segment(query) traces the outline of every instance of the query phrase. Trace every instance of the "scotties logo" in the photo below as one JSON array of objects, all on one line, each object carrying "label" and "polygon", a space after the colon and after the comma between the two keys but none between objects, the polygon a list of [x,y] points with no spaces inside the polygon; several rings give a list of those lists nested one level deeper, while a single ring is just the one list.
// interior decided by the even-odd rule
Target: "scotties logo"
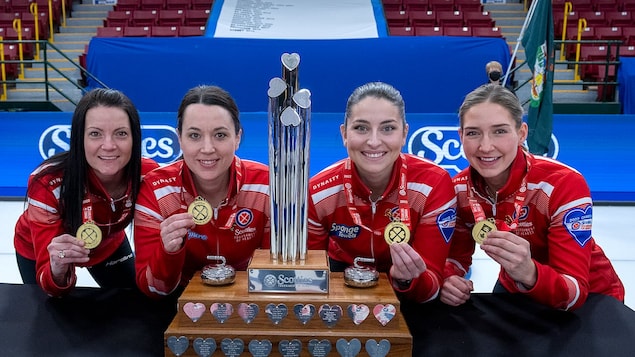
[{"label": "scotties logo", "polygon": [[[174,128],[164,125],[142,125],[142,156],[153,159],[160,164],[167,164],[173,162],[182,154],[178,143],[178,138]],[[46,159],[56,154],[69,150],[70,146],[71,125],[55,125],[49,127],[41,134],[39,142],[39,150],[42,158]]]}]

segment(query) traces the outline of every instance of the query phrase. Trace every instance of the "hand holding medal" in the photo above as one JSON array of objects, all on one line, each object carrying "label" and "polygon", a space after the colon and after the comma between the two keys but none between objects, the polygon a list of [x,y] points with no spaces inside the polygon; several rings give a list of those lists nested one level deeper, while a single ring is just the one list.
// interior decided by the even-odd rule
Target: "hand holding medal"
[{"label": "hand holding medal", "polygon": [[386,227],[384,231],[384,237],[386,241],[389,245],[395,243],[408,243],[410,236],[410,231],[407,225],[400,221],[394,221],[389,223]]},{"label": "hand holding medal", "polygon": [[76,233],[76,238],[85,242],[84,247],[88,249],[93,249],[97,247],[101,243],[102,239],[102,233],[100,229],[97,225],[90,221],[88,221],[81,225],[78,229]]}]

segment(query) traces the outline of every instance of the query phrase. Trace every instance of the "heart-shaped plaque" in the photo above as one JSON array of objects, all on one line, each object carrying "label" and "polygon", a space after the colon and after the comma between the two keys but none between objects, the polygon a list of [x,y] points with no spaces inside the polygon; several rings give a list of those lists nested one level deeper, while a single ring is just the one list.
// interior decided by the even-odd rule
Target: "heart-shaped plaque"
[{"label": "heart-shaped plaque", "polygon": [[229,303],[213,303],[210,307],[210,311],[211,313],[219,323],[224,323],[230,317],[233,312],[233,306]]},{"label": "heart-shaped plaque", "polygon": [[396,313],[396,309],[394,305],[390,304],[382,305],[384,304],[378,304],[373,308],[374,315],[379,322],[384,326],[390,322],[394,317]]},{"label": "heart-shaped plaque", "polygon": [[244,349],[244,343],[242,339],[238,338],[232,339],[228,338],[224,338],[221,342],[221,349],[223,353],[224,353],[226,357],[238,357],[243,353]]},{"label": "heart-shaped plaque", "polygon": [[204,339],[200,337],[193,340],[193,346],[194,350],[199,357],[210,357],[215,351],[217,347],[216,342],[213,338],[206,338]]},{"label": "heart-shaped plaque", "polygon": [[204,304],[202,303],[197,303],[189,302],[185,304],[184,303],[183,310],[185,313],[193,322],[197,322],[203,314],[204,313],[206,308]]},{"label": "heart-shaped plaque", "polygon": [[238,307],[238,313],[245,323],[249,324],[250,323],[254,320],[257,315],[259,311],[259,308],[257,304],[252,303],[246,304],[248,303],[240,303]]},{"label": "heart-shaped plaque", "polygon": [[269,340],[265,339],[260,341],[258,340],[251,340],[249,343],[248,348],[253,357],[265,357],[269,356],[272,350],[272,344]]},{"label": "heart-shaped plaque", "polygon": [[280,116],[280,120],[283,125],[288,126],[297,126],[301,123],[301,119],[299,115],[296,111],[296,110],[291,107],[286,107],[283,111]]},{"label": "heart-shaped plaque", "polygon": [[366,351],[370,357],[383,357],[387,356],[390,350],[391,346],[390,342],[386,339],[382,339],[378,344],[374,339],[370,339],[365,343]]},{"label": "heart-shaped plaque", "polygon": [[299,89],[293,96],[293,100],[300,108],[307,109],[311,106],[311,94],[309,90],[305,89]]},{"label": "heart-shaped plaque", "polygon": [[273,303],[271,303],[266,306],[265,313],[272,322],[277,325],[286,317],[288,313],[288,309],[286,305],[281,303],[277,305]]},{"label": "heart-shaped plaque", "polygon": [[168,347],[172,352],[177,357],[182,355],[187,349],[189,345],[189,341],[187,337],[183,336],[178,337],[174,336],[169,336],[167,339],[167,343]]},{"label": "heart-shaped plaque", "polygon": [[299,357],[302,349],[302,345],[301,341],[297,339],[290,340],[292,341],[287,340],[283,340],[279,342],[279,346],[278,346],[280,354],[284,357]]},{"label": "heart-shaped plaque", "polygon": [[299,54],[295,53],[283,53],[281,57],[281,61],[285,68],[289,70],[293,70],[297,68],[300,62],[300,58]]},{"label": "heart-shaped plaque", "polygon": [[326,339],[321,340],[313,339],[308,342],[308,349],[311,357],[326,357],[330,353],[331,347],[330,341]]},{"label": "heart-shaped plaque", "polygon": [[370,310],[368,306],[364,304],[352,304],[348,306],[347,311],[348,315],[356,325],[360,324],[369,316]]},{"label": "heart-shaped plaque", "polygon": [[341,306],[337,305],[332,306],[325,304],[320,307],[319,311],[319,315],[322,320],[326,325],[326,326],[330,328],[336,325],[339,320],[341,319],[342,315],[342,310]]},{"label": "heart-shaped plaque", "polygon": [[293,309],[295,315],[302,324],[307,324],[312,318],[315,314],[316,309],[315,309],[314,305],[310,304],[296,304]]},{"label": "heart-shaped plaque", "polygon": [[361,343],[356,337],[348,341],[342,338],[337,340],[336,344],[336,348],[339,353],[341,357],[354,357],[358,355],[361,350]]}]

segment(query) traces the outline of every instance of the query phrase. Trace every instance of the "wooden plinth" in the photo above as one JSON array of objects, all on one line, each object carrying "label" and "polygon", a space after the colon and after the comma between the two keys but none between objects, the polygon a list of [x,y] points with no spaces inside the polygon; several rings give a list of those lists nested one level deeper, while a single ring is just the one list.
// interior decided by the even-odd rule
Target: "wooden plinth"
[{"label": "wooden plinth", "polygon": [[[165,341],[171,336],[179,337],[184,336],[189,339],[189,347],[182,356],[197,356],[193,347],[194,340],[198,338],[214,338],[217,348],[212,356],[225,356],[220,348],[222,340],[239,338],[243,340],[245,347],[244,352],[239,356],[251,356],[248,347],[250,340],[269,340],[273,346],[270,356],[282,356],[277,348],[280,341],[298,339],[302,344],[301,356],[311,356],[308,350],[309,340],[328,340],[332,346],[328,356],[339,356],[336,347],[337,340],[344,339],[350,342],[354,337],[361,342],[361,351],[358,356],[369,356],[365,348],[367,341],[372,340],[379,344],[382,340],[389,340],[391,347],[388,356],[410,356],[412,352],[412,338],[400,310],[400,304],[391,287],[385,274],[381,275],[377,286],[365,289],[353,288],[344,285],[342,273],[329,273],[329,294],[283,293],[248,293],[247,272],[238,271],[234,285],[214,287],[202,284],[199,273],[194,277],[178,300],[178,313],[164,334]],[[334,326],[329,327],[320,317],[319,308],[325,305],[342,307],[342,316]],[[287,316],[275,324],[264,311],[271,304],[284,304],[288,311]],[[295,315],[294,306],[298,304],[306,305],[310,304],[315,307],[315,315],[304,325]],[[355,324],[348,313],[349,307],[364,304],[371,311],[363,322]],[[212,304],[231,304],[233,311],[222,324],[210,311]],[[375,316],[373,309],[394,305],[395,313],[393,318],[383,326]],[[248,323],[237,313],[241,303],[258,305],[258,314]],[[187,303],[204,305],[204,313],[195,321],[185,313],[184,307]],[[165,356],[175,356],[165,342]]]}]

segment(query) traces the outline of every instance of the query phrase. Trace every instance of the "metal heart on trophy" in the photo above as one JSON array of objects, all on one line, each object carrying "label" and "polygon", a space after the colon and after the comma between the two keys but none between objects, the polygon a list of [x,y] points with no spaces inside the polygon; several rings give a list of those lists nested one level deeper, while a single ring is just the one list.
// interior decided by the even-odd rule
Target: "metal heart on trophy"
[{"label": "metal heart on trophy", "polygon": [[283,125],[288,126],[297,126],[301,123],[301,119],[299,115],[296,111],[296,110],[291,107],[286,107],[283,111],[280,116],[280,120]]},{"label": "metal heart on trophy", "polygon": [[329,340],[325,339],[321,340],[313,339],[308,342],[308,349],[311,357],[326,357],[330,353],[331,349],[331,345]]},{"label": "metal heart on trophy", "polygon": [[244,343],[242,339],[238,338],[232,339],[228,338],[224,338],[221,342],[221,349],[223,353],[224,353],[226,357],[238,357],[243,353],[244,349]]},{"label": "metal heart on trophy", "polygon": [[202,303],[195,303],[189,302],[185,304],[184,303],[183,310],[185,313],[193,322],[197,322],[204,313],[206,308],[204,304]]},{"label": "metal heart on trophy", "polygon": [[260,341],[258,340],[252,340],[249,342],[248,349],[250,353],[251,353],[253,357],[265,357],[269,356],[272,350],[272,344],[269,340],[265,339]]},{"label": "metal heart on trophy", "polygon": [[210,311],[211,313],[219,323],[223,323],[230,317],[233,312],[233,306],[229,303],[213,303],[210,307]]},{"label": "metal heart on trophy", "polygon": [[168,347],[177,357],[182,355],[187,349],[189,345],[189,341],[187,337],[183,336],[178,337],[174,336],[169,336],[167,339],[167,343]]},{"label": "metal heart on trophy", "polygon": [[282,79],[278,77],[274,77],[276,78],[272,78],[269,82],[269,87],[267,93],[270,98],[275,98],[279,96],[286,91],[287,87],[287,86],[286,82]]},{"label": "metal heart on trophy", "polygon": [[281,61],[285,68],[289,70],[293,70],[297,68],[300,62],[300,58],[299,54],[295,53],[283,53],[281,57]]},{"label": "metal heart on trophy", "polygon": [[296,304],[293,309],[295,315],[302,324],[307,324],[312,318],[315,314],[316,309],[315,309],[314,305],[310,304]]},{"label": "metal heart on trophy", "polygon": [[293,96],[293,101],[300,107],[304,109],[308,109],[311,105],[311,94],[309,90],[305,89],[299,89]]},{"label": "metal heart on trophy", "polygon": [[337,305],[332,306],[325,304],[320,307],[319,311],[319,315],[322,320],[329,328],[335,326],[342,316],[342,310],[341,306]]},{"label": "metal heart on trophy", "polygon": [[266,306],[265,313],[272,322],[277,325],[286,317],[288,313],[288,309],[286,305],[281,303],[277,305],[273,303],[271,303]]},{"label": "metal heart on trophy", "polygon": [[382,339],[378,344],[374,339],[368,339],[365,345],[366,351],[370,357],[383,357],[387,356],[390,350],[391,346],[390,342],[386,339]]},{"label": "metal heart on trophy", "polygon": [[279,350],[280,354],[284,357],[299,357],[302,349],[302,345],[301,341],[297,339],[290,340],[292,341],[287,340],[283,340],[279,342]]},{"label": "metal heart on trophy", "polygon": [[248,324],[252,322],[255,318],[259,312],[259,308],[257,304],[251,303],[250,304],[244,303],[240,303],[238,307],[238,315],[242,318],[244,322]]},{"label": "metal heart on trophy", "polygon": [[348,306],[347,311],[348,315],[356,325],[361,324],[369,316],[370,310],[368,306],[364,304],[352,304]]},{"label": "metal heart on trophy", "polygon": [[347,340],[342,338],[337,340],[336,344],[336,348],[341,357],[354,357],[358,355],[361,350],[361,342],[356,338],[351,339],[351,341],[347,341]]},{"label": "metal heart on trophy", "polygon": [[392,320],[396,314],[396,308],[391,304],[382,305],[384,304],[379,304],[374,307],[373,311],[374,315],[379,322],[384,326]]},{"label": "metal heart on trophy", "polygon": [[213,338],[205,338],[197,337],[193,342],[193,346],[194,350],[199,357],[210,357],[215,351],[217,347],[216,342]]}]

